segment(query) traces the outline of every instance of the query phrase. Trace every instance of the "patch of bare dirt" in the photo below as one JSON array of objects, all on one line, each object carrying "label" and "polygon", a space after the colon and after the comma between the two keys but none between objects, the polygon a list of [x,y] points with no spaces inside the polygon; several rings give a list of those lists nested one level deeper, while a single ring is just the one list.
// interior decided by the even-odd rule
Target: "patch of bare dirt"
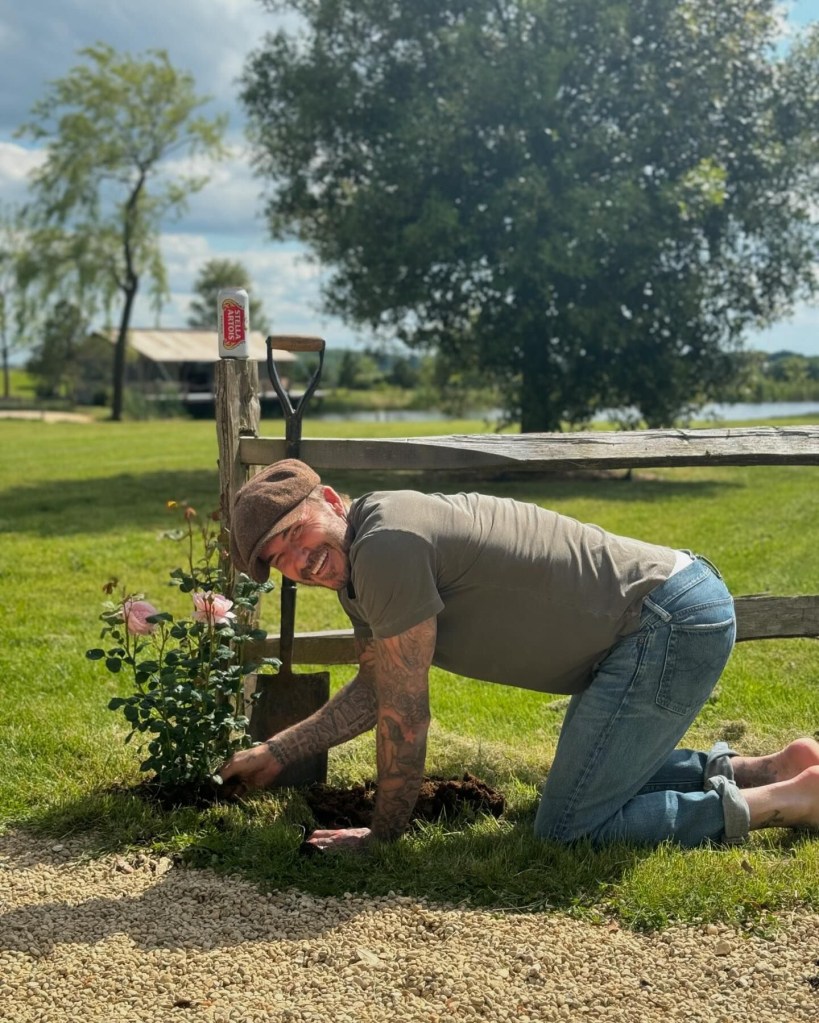
[{"label": "patch of bare dirt", "polygon": [[[467,772],[461,779],[446,779],[439,777],[425,777],[411,820],[431,821],[453,818],[464,812],[477,813],[488,813],[500,818],[505,808],[505,796]],[[323,828],[368,827],[371,822],[377,789],[375,782],[368,782],[345,789],[340,789],[321,784],[311,785],[303,795],[319,826]]]},{"label": "patch of bare dirt", "polygon": [[[463,813],[489,813],[499,818],[505,810],[505,797],[476,776],[466,773],[460,778],[425,777],[411,820],[430,821],[453,818]],[[376,782],[370,781],[347,788],[340,788],[324,784],[315,784],[305,789],[303,795],[319,826],[325,828],[366,827],[370,825],[377,789]],[[116,794],[130,794],[168,810],[183,806],[202,808],[221,802],[230,802],[230,797],[219,787],[208,783],[184,785],[163,786],[150,777],[133,786],[115,786],[110,790]]]}]

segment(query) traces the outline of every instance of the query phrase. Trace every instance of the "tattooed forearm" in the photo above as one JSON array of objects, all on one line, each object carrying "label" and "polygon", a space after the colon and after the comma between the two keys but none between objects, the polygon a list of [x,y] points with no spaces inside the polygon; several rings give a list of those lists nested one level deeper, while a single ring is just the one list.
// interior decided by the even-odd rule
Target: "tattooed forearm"
[{"label": "tattooed forearm", "polygon": [[423,775],[429,719],[428,674],[435,643],[435,619],[431,619],[399,636],[375,643],[375,656],[378,702],[377,752],[378,768],[378,790],[372,828],[375,837],[388,840],[398,837],[405,829],[416,803]]},{"label": "tattooed forearm", "polygon": [[363,663],[357,676],[313,715],[267,740],[267,747],[276,760],[284,766],[328,749],[357,736],[375,726],[377,702],[372,671]]},{"label": "tattooed forearm", "polygon": [[386,713],[380,721],[377,733],[378,787],[375,810],[371,827],[374,836],[382,840],[391,840],[398,837],[404,832],[416,803],[422,781],[426,750],[427,722],[417,724],[412,731],[406,731],[401,722]]}]

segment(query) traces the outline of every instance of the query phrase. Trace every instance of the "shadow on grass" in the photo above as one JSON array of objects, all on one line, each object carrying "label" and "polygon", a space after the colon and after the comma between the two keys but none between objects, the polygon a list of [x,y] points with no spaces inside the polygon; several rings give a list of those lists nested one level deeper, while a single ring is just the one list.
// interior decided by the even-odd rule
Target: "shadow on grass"
[{"label": "shadow on grass", "polygon": [[44,859],[53,864],[52,843],[70,841],[75,854],[119,853],[129,863],[138,862],[140,849],[155,859],[162,855],[182,864],[242,878],[268,892],[301,891],[316,897],[340,898],[347,893],[365,898],[405,896],[443,907],[478,908],[511,912],[561,912],[598,921],[616,916],[626,927],[652,931],[674,922],[700,923],[714,921],[764,929],[777,911],[819,905],[817,842],[807,833],[772,832],[740,849],[682,849],[669,845],[653,848],[618,845],[595,848],[584,842],[568,847],[535,839],[532,829],[535,805],[528,803],[504,819],[465,813],[454,819],[415,824],[400,842],[371,848],[365,855],[342,853],[305,856],[299,851],[305,834],[316,825],[300,791],[287,790],[255,796],[239,804],[218,804],[202,811],[187,807],[164,812],[131,793],[93,792],[38,815],[28,826],[49,838],[39,845]]},{"label": "shadow on grass", "polygon": [[34,830],[63,841],[69,836],[83,836],[83,846],[91,852],[127,853],[142,846],[195,867],[206,867],[240,876],[271,891],[292,888],[318,896],[339,896],[346,892],[370,897],[400,894],[440,904],[527,911],[580,911],[602,906],[607,893],[652,850],[614,846],[599,850],[583,843],[569,848],[536,839],[532,831],[534,806],[510,820],[499,821],[490,816],[463,814],[453,820],[415,824],[401,842],[372,848],[367,854],[319,854],[307,857],[300,850],[304,835],[316,825],[299,791],[288,790],[280,795],[255,797],[239,805],[217,804],[203,811],[185,807],[165,813],[132,794],[94,792],[48,811],[30,824]]},{"label": "shadow on grass", "polygon": [[[219,506],[219,481],[217,471],[166,471],[141,474],[123,474],[83,480],[62,479],[6,489],[3,496],[4,513],[0,519],[0,532],[32,531],[44,536],[105,532],[126,526],[138,529],[155,528],[168,500],[189,500],[203,516]],[[171,528],[177,523],[168,521],[167,528]]]},{"label": "shadow on grass", "polygon": [[464,491],[476,491],[519,500],[548,505],[551,500],[582,499],[628,501],[646,501],[695,497],[716,497],[727,490],[744,487],[743,482],[724,479],[685,480],[673,477],[659,477],[646,470],[628,476],[624,470],[611,473],[553,473],[549,474],[511,473],[481,477],[473,473],[358,472],[324,473],[327,483],[354,497],[373,490],[410,489],[428,493],[454,493]]},{"label": "shadow on grass", "polygon": [[[4,510],[0,523],[0,532],[34,531],[43,536],[106,532],[126,525],[137,529],[154,528],[167,500],[188,500],[204,515],[218,507],[219,474],[215,471],[168,471],[118,475],[82,480],[60,479],[7,489],[4,493]],[[476,490],[524,501],[548,504],[550,500],[587,499],[626,501],[646,501],[718,496],[728,488],[739,487],[741,483],[715,479],[693,481],[639,474],[627,479],[621,475],[583,476],[522,476],[512,479],[496,478],[480,480],[464,474],[353,473],[326,474],[328,482],[354,497],[377,489],[413,489],[425,492],[454,492]]]}]

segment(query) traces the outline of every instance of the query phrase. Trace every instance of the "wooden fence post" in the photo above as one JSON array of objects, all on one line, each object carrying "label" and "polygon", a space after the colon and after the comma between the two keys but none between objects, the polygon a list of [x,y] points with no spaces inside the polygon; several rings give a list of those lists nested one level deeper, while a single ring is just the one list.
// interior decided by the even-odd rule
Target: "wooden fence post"
[{"label": "wooden fence post", "polygon": [[[234,496],[247,479],[247,470],[240,457],[240,442],[242,438],[258,438],[260,419],[258,364],[252,360],[220,359],[215,367],[214,386],[216,427],[217,433],[220,500],[221,547],[228,549],[228,534],[231,522],[231,512]],[[229,590],[233,589],[233,571],[228,558],[222,560],[222,567],[230,583]]]},{"label": "wooden fence post", "polygon": [[[247,467],[241,456],[241,442],[259,438],[260,408],[258,367],[255,361],[223,359],[215,367],[214,388],[220,486],[220,547],[228,552],[232,508],[235,495],[248,478]],[[244,710],[249,719],[249,733],[252,739],[260,741],[314,713],[329,699],[329,675],[325,672],[293,677],[289,667],[275,674],[249,674],[244,679]],[[326,753],[313,756],[301,764],[291,765],[277,781],[276,786],[298,786],[326,781],[327,757]],[[228,556],[221,561],[229,585],[228,592],[233,592],[235,574]]]}]

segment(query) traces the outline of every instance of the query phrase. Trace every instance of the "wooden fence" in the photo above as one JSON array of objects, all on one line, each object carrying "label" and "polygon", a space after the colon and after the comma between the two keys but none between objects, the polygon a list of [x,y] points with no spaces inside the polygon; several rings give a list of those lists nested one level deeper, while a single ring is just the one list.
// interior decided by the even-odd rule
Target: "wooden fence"
[{"label": "wooden fence", "polygon": [[[373,471],[398,470],[480,473],[511,471],[541,473],[570,470],[722,465],[819,465],[819,426],[506,435],[467,435],[398,439],[305,439],[301,446],[301,458],[319,472],[327,470],[330,481],[337,470]],[[216,368],[216,415],[219,450],[222,526],[229,528],[233,495],[256,468],[285,457],[285,439],[259,437],[258,371],[255,363],[224,359]],[[739,641],[819,636],[819,595],[772,596],[764,594],[735,597]],[[293,654],[294,664],[342,664],[356,661],[351,631],[340,630],[317,633],[296,633]],[[273,657],[279,653],[278,638],[267,639],[264,652]]]}]

